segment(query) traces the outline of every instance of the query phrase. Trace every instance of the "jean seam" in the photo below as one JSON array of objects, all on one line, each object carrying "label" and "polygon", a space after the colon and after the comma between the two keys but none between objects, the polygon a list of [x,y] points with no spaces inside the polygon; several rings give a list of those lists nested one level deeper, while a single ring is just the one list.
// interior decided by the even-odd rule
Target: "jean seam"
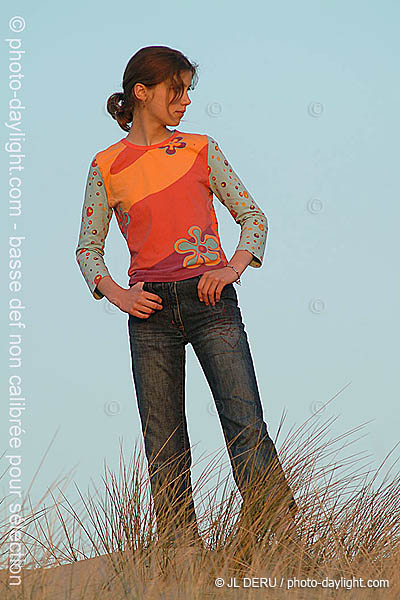
[{"label": "jean seam", "polygon": [[181,356],[181,376],[180,399],[181,423],[181,448],[183,448],[184,453],[184,457],[186,460],[186,454],[187,448],[186,448],[184,431],[185,427],[184,428],[185,405],[185,397],[184,393],[185,387],[185,349],[183,346],[183,350]]},{"label": "jean seam", "polygon": [[179,318],[180,323],[178,325],[179,329],[185,333],[184,327],[180,310],[179,305],[179,301],[176,289],[176,283],[178,282],[174,282],[174,292],[176,300],[177,306],[177,310]]}]

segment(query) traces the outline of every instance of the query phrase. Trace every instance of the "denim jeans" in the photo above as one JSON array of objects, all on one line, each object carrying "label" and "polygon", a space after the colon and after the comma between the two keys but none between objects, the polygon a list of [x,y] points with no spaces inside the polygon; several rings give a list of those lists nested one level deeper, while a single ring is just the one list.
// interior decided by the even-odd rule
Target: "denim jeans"
[{"label": "denim jeans", "polygon": [[265,423],[255,372],[236,291],[233,284],[226,284],[222,291],[220,300],[213,306],[199,300],[197,288],[201,275],[184,280],[165,282],[144,282],[143,289],[161,297],[163,309],[154,311],[147,319],[129,315],[128,326],[133,376],[144,441],[158,530],[176,531],[180,528],[188,531],[188,526],[197,538],[198,532],[191,483],[191,467],[192,461],[185,410],[185,387],[186,343],[191,343],[211,390],[220,421],[232,467],[233,476],[243,499],[242,508],[254,493],[258,484],[262,485],[264,497],[273,493],[273,481],[278,485],[280,498],[283,493],[285,504],[293,509],[296,505]]}]

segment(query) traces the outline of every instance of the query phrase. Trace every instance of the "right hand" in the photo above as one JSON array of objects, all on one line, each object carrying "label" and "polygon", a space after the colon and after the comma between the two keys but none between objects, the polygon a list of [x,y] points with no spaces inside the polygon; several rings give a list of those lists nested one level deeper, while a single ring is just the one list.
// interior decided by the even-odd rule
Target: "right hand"
[{"label": "right hand", "polygon": [[122,311],[137,317],[145,319],[149,318],[156,310],[162,310],[162,299],[157,295],[142,289],[144,282],[139,281],[128,289],[123,289],[119,296],[114,302],[117,307]]}]

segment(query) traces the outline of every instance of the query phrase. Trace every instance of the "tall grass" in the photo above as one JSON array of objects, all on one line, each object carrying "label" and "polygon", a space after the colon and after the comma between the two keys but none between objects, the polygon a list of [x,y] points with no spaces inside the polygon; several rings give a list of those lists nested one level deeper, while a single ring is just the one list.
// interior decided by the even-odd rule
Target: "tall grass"
[{"label": "tall grass", "polygon": [[[296,430],[288,434],[279,449],[279,456],[299,508],[294,518],[287,512],[284,498],[279,496],[278,487],[266,496],[264,486],[253,486],[249,504],[245,508],[237,489],[230,489],[230,477],[219,480],[212,489],[207,483],[223,466],[213,458],[209,459],[193,487],[199,529],[204,543],[191,546],[189,537],[178,531],[173,541],[158,530],[151,497],[146,460],[136,444],[127,464],[121,446],[119,472],[115,473],[105,465],[101,492],[96,488],[84,495],[78,490],[79,500],[74,507],[65,494],[69,480],[65,477],[55,483],[34,507],[26,495],[22,542],[25,557],[20,586],[10,585],[9,560],[10,525],[4,517],[0,539],[2,562],[0,597],[5,600],[108,599],[173,599],[233,598],[284,598],[290,594],[291,598],[400,598],[399,555],[399,474],[389,477],[390,468],[378,486],[377,481],[390,454],[376,471],[364,471],[363,457],[352,455],[337,458],[340,453],[354,442],[353,436],[364,424],[333,439],[329,430],[336,419],[324,421],[314,415]],[[374,587],[359,588],[361,577],[365,587],[368,580],[375,580]],[[45,499],[51,499],[50,507],[44,504]],[[6,510],[6,498],[1,506]]]}]

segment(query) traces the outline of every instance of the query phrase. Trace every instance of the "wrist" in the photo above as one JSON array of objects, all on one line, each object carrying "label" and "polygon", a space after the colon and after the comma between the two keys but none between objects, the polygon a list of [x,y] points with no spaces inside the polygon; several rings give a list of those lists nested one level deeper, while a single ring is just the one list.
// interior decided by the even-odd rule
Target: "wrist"
[{"label": "wrist", "polygon": [[239,285],[241,285],[240,275],[241,275],[237,268],[230,264],[227,264],[226,266],[232,269],[233,269],[237,276],[237,278],[234,282],[238,284]]},{"label": "wrist", "polygon": [[127,290],[123,288],[112,279],[110,275],[102,278],[97,286],[101,293],[107,298],[109,302],[115,305],[119,308],[120,301],[124,294]]},{"label": "wrist", "polygon": [[124,302],[123,298],[128,291],[128,290],[119,286],[118,285],[118,289],[116,288],[109,294],[108,299],[110,303],[114,304],[117,308],[121,309],[122,306]]}]

